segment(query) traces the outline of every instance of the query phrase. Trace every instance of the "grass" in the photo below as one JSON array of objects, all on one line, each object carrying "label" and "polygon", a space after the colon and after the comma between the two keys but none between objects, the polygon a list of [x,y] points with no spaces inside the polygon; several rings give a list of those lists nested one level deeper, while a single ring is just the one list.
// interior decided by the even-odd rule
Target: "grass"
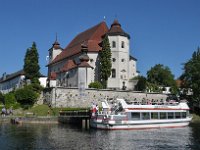
[{"label": "grass", "polygon": [[28,117],[35,116],[48,116],[46,115],[53,116],[58,116],[60,111],[71,111],[84,110],[89,108],[51,108],[47,105],[43,105],[45,104],[41,105],[36,105],[31,108],[25,110],[21,108],[16,110],[14,110],[16,116],[24,116]]},{"label": "grass", "polygon": [[192,121],[194,123],[200,123],[200,116],[196,114],[192,114],[192,118],[193,116]]}]

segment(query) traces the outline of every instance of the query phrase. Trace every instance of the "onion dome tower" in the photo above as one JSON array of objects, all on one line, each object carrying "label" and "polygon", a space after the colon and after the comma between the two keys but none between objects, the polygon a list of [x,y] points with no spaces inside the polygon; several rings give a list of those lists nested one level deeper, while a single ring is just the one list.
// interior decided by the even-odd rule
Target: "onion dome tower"
[{"label": "onion dome tower", "polygon": [[121,24],[118,22],[119,21],[115,19],[111,26],[111,27],[107,34],[110,36],[118,36],[116,35],[127,37],[129,39],[130,39],[130,35],[128,33],[124,32],[125,31],[121,28]]},{"label": "onion dome tower", "polygon": [[112,67],[111,76],[108,80],[108,88],[119,89],[124,89],[123,87],[127,86],[129,77],[129,45],[130,35],[123,30],[120,23],[115,19],[110,28],[107,34],[108,36],[111,48],[112,58]]}]

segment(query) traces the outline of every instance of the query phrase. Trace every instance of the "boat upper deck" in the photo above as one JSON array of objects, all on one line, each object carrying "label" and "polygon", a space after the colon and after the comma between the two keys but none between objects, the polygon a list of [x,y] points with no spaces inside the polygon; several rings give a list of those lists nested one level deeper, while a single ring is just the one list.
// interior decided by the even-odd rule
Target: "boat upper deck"
[{"label": "boat upper deck", "polygon": [[116,103],[109,105],[106,100],[104,103],[102,103],[103,108],[109,109],[108,108],[112,109],[113,108],[118,109],[120,108],[128,111],[129,110],[189,110],[189,108],[186,102],[184,101],[179,102],[173,101],[172,100],[167,102],[166,101],[161,103],[162,102],[156,103],[147,102],[145,103],[139,103],[135,101],[134,100],[131,104],[129,100],[127,103],[124,99],[116,99]]}]

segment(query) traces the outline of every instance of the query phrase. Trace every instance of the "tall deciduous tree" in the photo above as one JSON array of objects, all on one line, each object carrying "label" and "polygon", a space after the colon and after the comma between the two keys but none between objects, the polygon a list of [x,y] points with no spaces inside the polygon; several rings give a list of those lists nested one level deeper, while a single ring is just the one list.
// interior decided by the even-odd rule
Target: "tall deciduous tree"
[{"label": "tall deciduous tree", "polygon": [[26,52],[26,54],[24,60],[24,70],[26,79],[30,79],[32,83],[39,83],[39,78],[40,74],[39,69],[40,71],[39,61],[39,57],[35,42],[33,42],[32,47],[28,48]]},{"label": "tall deciduous tree", "polygon": [[103,86],[103,88],[107,88],[107,81],[111,74],[111,66],[112,68],[111,59],[111,52],[110,45],[109,41],[108,36],[105,36],[102,42],[102,49],[100,53],[100,74],[101,82]]},{"label": "tall deciduous tree", "polygon": [[135,78],[135,79],[139,80],[138,81],[135,88],[137,91],[145,91],[147,86],[147,81],[145,77],[143,76],[139,76]]},{"label": "tall deciduous tree", "polygon": [[193,100],[197,102],[200,102],[200,48],[198,47],[196,51],[193,54],[191,59],[187,61],[184,65],[184,69],[183,67],[184,72],[181,77],[181,80],[182,78],[184,84],[184,88],[191,89],[192,89],[193,93]]},{"label": "tall deciduous tree", "polygon": [[147,73],[147,81],[150,83],[155,85],[164,87],[169,86],[172,88],[172,92],[175,93],[177,92],[177,88],[176,83],[174,79],[174,75],[171,72],[169,68],[169,67],[159,64],[156,64],[155,66],[150,69]]}]

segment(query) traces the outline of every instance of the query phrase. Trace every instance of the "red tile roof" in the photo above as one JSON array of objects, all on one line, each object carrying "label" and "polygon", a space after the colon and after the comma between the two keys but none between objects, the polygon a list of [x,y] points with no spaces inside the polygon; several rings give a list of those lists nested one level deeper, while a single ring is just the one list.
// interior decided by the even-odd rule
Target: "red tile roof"
[{"label": "red tile roof", "polygon": [[89,65],[86,61],[85,61],[81,62],[81,64],[77,67],[82,67],[93,68],[93,67]]},{"label": "red tile roof", "polygon": [[51,72],[50,75],[50,80],[56,80],[56,75],[57,77],[56,72]]},{"label": "red tile roof", "polygon": [[73,60],[68,60],[61,70],[61,72],[65,72],[77,67],[77,66]]},{"label": "red tile roof", "polygon": [[87,45],[88,47],[88,52],[97,52],[102,49],[101,48],[99,45],[99,44],[102,40],[102,36],[106,34],[108,32],[108,28],[105,22],[101,22],[95,26],[77,35],[69,44],[50,64],[53,64],[71,56],[81,53],[81,44]]}]

